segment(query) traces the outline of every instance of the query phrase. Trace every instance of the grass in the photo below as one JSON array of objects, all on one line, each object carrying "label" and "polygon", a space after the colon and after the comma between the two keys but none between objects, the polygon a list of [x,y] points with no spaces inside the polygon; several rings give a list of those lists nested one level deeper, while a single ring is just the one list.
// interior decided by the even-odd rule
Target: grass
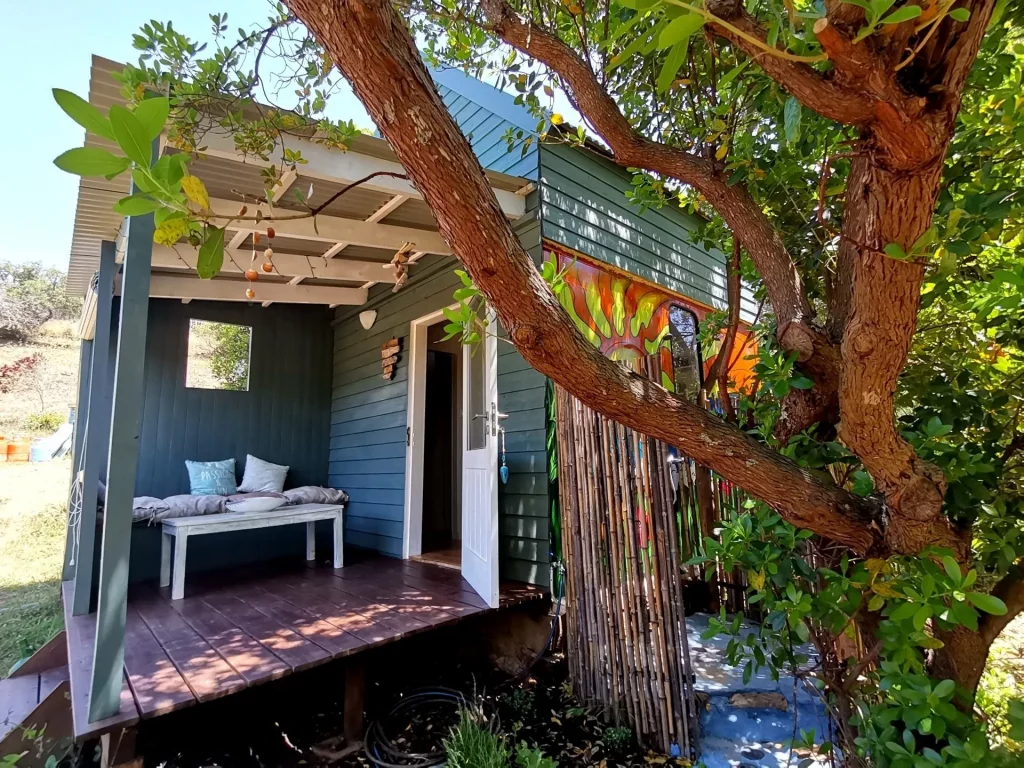
[{"label": "grass", "polygon": [[40,647],[63,627],[59,591],[66,527],[66,498],[70,475],[70,463],[67,459],[42,463],[0,463],[0,678],[5,677],[13,664]]},{"label": "grass", "polygon": [[1024,685],[1024,614],[1021,614],[1003,630],[993,643],[978,692],[978,705],[990,722],[990,733],[995,743],[1000,744],[1012,755],[1017,755],[1024,759],[1024,743],[1009,738],[1010,726],[1007,715],[1010,700],[1022,698],[1021,692]]}]

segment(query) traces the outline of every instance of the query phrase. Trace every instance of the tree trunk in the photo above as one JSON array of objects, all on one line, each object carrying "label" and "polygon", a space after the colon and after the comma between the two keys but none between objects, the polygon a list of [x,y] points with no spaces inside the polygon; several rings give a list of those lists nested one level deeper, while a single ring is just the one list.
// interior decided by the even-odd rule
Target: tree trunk
[{"label": "tree trunk", "polygon": [[817,532],[864,555],[878,545],[877,502],[857,497],[793,463],[730,424],[608,360],[583,338],[541,277],[498,206],[477,158],[441,101],[402,19],[387,0],[289,0],[288,5],[326,48],[390,144],[437,219],[440,232],[488,300],[511,339],[531,366],[560,384],[588,406],[640,432],[676,446],[695,459],[778,509],[791,523]]}]

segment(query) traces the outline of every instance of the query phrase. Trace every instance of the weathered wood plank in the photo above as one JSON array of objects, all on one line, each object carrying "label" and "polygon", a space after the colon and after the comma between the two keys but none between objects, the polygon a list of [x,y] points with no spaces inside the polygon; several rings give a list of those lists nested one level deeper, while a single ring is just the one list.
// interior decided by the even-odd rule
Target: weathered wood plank
[{"label": "weathered wood plank", "polygon": [[289,627],[259,611],[233,595],[223,594],[213,594],[202,597],[202,601],[234,623],[289,666],[293,672],[298,672],[329,660],[331,655]]},{"label": "weathered wood plank", "polygon": [[12,673],[9,677],[14,677],[39,674],[52,669],[67,666],[67,642],[65,630],[61,630]]},{"label": "weathered wood plank", "polygon": [[243,677],[249,686],[279,678],[291,672],[290,666],[223,615],[198,598],[171,603],[171,607],[178,612],[194,631],[211,645],[228,664]]},{"label": "weathered wood plank", "polygon": [[37,706],[39,691],[39,674],[20,677],[13,677],[0,681],[0,741],[4,740]]},{"label": "weathered wood plank", "polygon": [[197,700],[187,683],[136,610],[135,605],[130,604],[126,620],[125,653],[125,670],[141,717],[147,718],[169,713],[195,704]]},{"label": "weathered wood plank", "polygon": [[68,663],[74,731],[75,739],[79,741],[121,728],[135,725],[139,720],[139,714],[125,675],[122,669],[122,687],[120,692],[118,712],[110,717],[90,723],[88,718],[93,657],[95,640],[96,614],[71,616],[74,585],[69,581],[62,584],[65,620],[68,644]]},{"label": "weathered wood plank", "polygon": [[322,648],[334,657],[345,656],[366,645],[364,641],[293,605],[264,591],[256,589],[250,589],[237,593],[237,597],[259,611],[287,626]]},{"label": "weathered wood plank", "polygon": [[139,614],[196,697],[201,702],[212,700],[245,689],[246,682],[217,652],[214,648],[195,632],[169,604],[156,599],[145,599],[133,603]]}]

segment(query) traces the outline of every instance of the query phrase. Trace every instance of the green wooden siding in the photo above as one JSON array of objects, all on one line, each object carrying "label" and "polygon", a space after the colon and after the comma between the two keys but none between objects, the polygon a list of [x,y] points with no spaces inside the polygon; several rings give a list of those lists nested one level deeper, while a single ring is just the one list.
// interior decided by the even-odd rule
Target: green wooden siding
[{"label": "green wooden siding", "polygon": [[[725,255],[717,250],[706,250],[693,242],[691,232],[700,224],[697,218],[671,206],[642,211],[628,201],[624,193],[630,188],[631,174],[593,151],[545,143],[540,153],[543,235],[547,238],[708,305],[723,309],[726,303]],[[745,290],[742,307],[745,319],[751,320],[757,309],[752,295]]]},{"label": "green wooden siding", "polygon": [[[499,485],[500,570],[502,577],[549,586],[549,512],[546,437],[545,391],[546,377],[530,367],[511,343],[499,342],[498,375],[499,411],[510,415],[504,422],[509,480],[507,485]],[[542,258],[540,220],[532,217],[517,226],[517,235],[536,262]],[[531,197],[536,205],[536,192]]]},{"label": "green wooden siding", "polygon": [[[400,557],[403,538],[410,322],[452,303],[452,294],[459,282],[453,271],[459,265],[451,257],[413,266],[410,283],[395,295],[387,284],[375,287],[366,306],[338,311],[336,318],[329,468],[329,484],[347,491],[351,498],[346,517],[346,543]],[[499,410],[510,415],[505,421],[509,484],[499,489],[500,565],[501,576],[546,585],[548,581],[547,486],[544,420],[544,377],[528,366],[512,345],[500,343],[498,363]],[[382,380],[379,348],[392,337],[400,338],[402,350],[393,380]],[[521,239],[537,258],[540,254],[540,223],[532,212],[516,227]],[[358,312],[370,308],[378,310],[377,321],[368,332],[359,325]]]}]

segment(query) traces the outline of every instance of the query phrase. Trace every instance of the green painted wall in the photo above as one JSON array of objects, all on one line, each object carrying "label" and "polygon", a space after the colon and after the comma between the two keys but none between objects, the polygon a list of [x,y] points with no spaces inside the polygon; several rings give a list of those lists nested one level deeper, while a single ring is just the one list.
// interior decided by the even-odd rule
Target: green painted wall
[{"label": "green painted wall", "polygon": [[[556,144],[544,144],[540,151],[540,184],[543,236],[598,260],[632,273],[708,305],[722,309],[726,306],[725,255],[716,250],[706,250],[692,242],[691,232],[700,224],[697,218],[671,206],[642,211],[627,200],[625,193],[631,186],[631,174],[595,152]],[[751,320],[756,312],[756,304],[749,292],[745,291],[742,308],[745,319]]]},{"label": "green painted wall", "polygon": [[[335,322],[329,473],[329,485],[347,490],[351,499],[346,518],[346,543],[398,557],[402,555],[408,394],[408,351],[410,322],[452,303],[452,293],[460,283],[453,272],[458,263],[451,257],[414,266],[409,284],[395,295],[387,284],[372,288],[369,302],[363,308],[338,310]],[[544,440],[544,377],[528,366],[511,344],[500,343],[498,365],[499,409],[510,416],[504,421],[510,481],[499,489],[499,522],[501,537],[500,569],[502,576],[546,585],[548,581],[547,504],[546,458]],[[393,336],[401,339],[402,352],[392,381],[381,378],[380,347]],[[522,240],[537,258],[540,254],[540,223],[531,213],[516,227]],[[367,332],[358,324],[358,312],[373,308],[379,313],[375,325]]]}]

